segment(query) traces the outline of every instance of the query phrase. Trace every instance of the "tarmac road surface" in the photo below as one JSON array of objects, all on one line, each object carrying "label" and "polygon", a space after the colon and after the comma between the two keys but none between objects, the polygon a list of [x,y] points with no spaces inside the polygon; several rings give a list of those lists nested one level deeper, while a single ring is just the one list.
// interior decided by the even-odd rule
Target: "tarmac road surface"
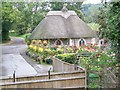
[{"label": "tarmac road surface", "polygon": [[23,39],[14,37],[12,38],[12,42],[8,44],[4,45],[0,45],[0,49],[2,49],[2,54],[0,56],[0,66],[2,74],[1,72],[0,75],[1,76],[12,76],[15,70],[16,76],[24,76],[34,74],[47,73],[47,72],[51,66],[47,65],[46,66],[44,65],[37,64],[37,63],[32,61],[29,57],[25,55],[25,50],[27,49],[27,45],[25,44]]}]

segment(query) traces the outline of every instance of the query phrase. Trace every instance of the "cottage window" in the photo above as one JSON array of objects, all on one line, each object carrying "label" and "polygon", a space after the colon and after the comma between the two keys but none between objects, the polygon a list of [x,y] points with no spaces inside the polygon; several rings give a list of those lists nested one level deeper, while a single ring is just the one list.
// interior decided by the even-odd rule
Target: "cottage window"
[{"label": "cottage window", "polygon": [[80,39],[79,42],[79,46],[85,45],[86,41],[84,39]]},{"label": "cottage window", "polygon": [[100,47],[102,45],[104,45],[104,40],[102,38],[100,41],[99,39],[99,43]]},{"label": "cottage window", "polygon": [[60,40],[56,40],[55,43],[55,45],[62,45],[64,43]]}]

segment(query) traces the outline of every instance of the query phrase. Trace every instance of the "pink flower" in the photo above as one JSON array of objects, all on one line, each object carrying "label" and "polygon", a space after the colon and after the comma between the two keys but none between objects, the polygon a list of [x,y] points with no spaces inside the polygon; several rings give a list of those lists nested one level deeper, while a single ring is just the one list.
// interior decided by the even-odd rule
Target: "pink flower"
[{"label": "pink flower", "polygon": [[108,67],[107,70],[112,70],[112,67]]}]

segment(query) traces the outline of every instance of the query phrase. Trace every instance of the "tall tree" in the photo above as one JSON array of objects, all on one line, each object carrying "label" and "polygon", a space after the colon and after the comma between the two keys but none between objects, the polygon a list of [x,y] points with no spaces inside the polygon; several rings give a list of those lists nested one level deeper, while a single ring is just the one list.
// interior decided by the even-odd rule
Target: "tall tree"
[{"label": "tall tree", "polygon": [[111,2],[110,7],[110,9],[108,13],[107,22],[107,27],[105,31],[104,32],[105,35],[103,35],[111,41],[111,46],[113,50],[116,54],[117,61],[118,61],[117,67],[118,71],[117,69],[118,73],[117,71],[118,75],[117,73],[118,79],[118,88],[120,88],[120,2],[119,1],[117,2]]},{"label": "tall tree", "polygon": [[2,2],[2,9],[1,7],[2,15],[2,41],[6,41],[10,40],[9,35],[9,31],[11,28],[11,27],[15,20],[15,16],[17,13],[15,9],[13,8],[12,3],[8,2]]},{"label": "tall tree", "polygon": [[[66,2],[67,6],[68,10],[74,10],[80,18],[84,20],[83,14],[82,13],[80,9],[81,9],[82,2]],[[61,10],[63,6],[65,3],[65,2],[51,2],[50,5],[51,3],[51,9],[53,10],[57,10],[55,11],[60,10]]]},{"label": "tall tree", "polygon": [[[108,9],[106,12],[108,13],[105,13],[105,10],[101,15],[101,20],[100,18],[101,22],[100,20],[101,29],[100,27],[101,32],[100,32],[102,37],[105,38],[106,38],[110,41],[111,47],[111,48],[114,52],[116,55],[116,59],[118,63],[116,66],[117,66],[117,70],[118,82],[118,88],[120,88],[120,26],[119,28],[120,24],[120,11],[119,13],[120,9],[120,2],[116,2],[118,1],[114,2],[114,1],[114,0],[113,1],[113,2],[109,3],[111,4],[107,4],[110,6],[104,7]],[[106,9],[101,9],[104,10]]]},{"label": "tall tree", "polygon": [[64,2],[52,2],[50,3],[51,5],[52,10],[57,10],[55,11],[60,10],[61,10],[64,4]]}]

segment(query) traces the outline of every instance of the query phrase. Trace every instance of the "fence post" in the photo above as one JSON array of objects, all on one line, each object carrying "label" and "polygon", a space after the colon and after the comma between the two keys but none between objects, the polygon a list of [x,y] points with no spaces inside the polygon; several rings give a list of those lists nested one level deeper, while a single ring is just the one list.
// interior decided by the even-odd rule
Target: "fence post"
[{"label": "fence post", "polygon": [[48,77],[50,80],[50,73],[51,67],[48,71]]},{"label": "fence post", "polygon": [[13,77],[13,82],[15,82],[15,72],[14,70]]},{"label": "fence post", "polygon": [[78,61],[79,63],[79,57],[81,56],[77,55],[76,56],[75,66],[75,70],[78,70],[78,65],[79,67]]}]

